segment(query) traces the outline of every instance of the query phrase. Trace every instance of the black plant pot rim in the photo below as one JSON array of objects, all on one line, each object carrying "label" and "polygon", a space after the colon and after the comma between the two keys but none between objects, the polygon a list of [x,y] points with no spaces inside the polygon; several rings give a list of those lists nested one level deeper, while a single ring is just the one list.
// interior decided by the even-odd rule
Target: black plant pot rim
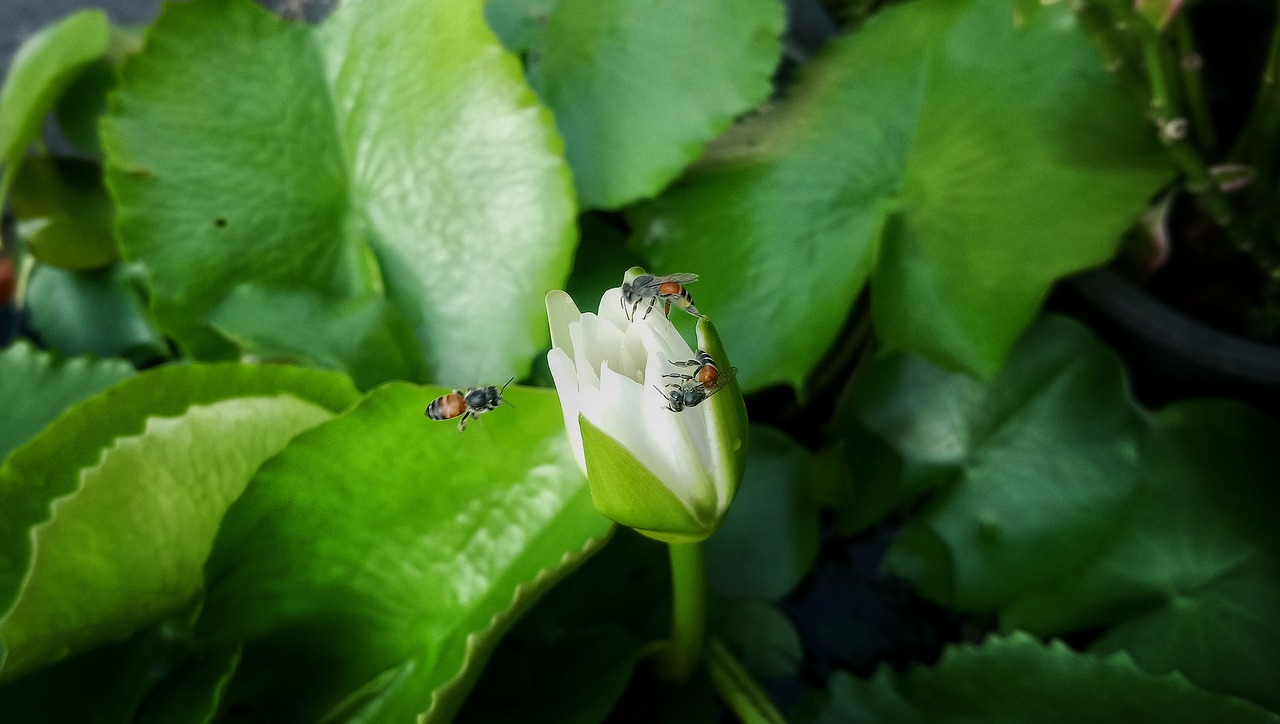
[{"label": "black plant pot rim", "polygon": [[1280,389],[1280,347],[1246,339],[1221,331],[1188,317],[1154,297],[1128,278],[1110,267],[1102,267],[1071,278],[1070,283],[1074,290],[1100,311],[1146,341],[1208,371],[1262,386]]}]

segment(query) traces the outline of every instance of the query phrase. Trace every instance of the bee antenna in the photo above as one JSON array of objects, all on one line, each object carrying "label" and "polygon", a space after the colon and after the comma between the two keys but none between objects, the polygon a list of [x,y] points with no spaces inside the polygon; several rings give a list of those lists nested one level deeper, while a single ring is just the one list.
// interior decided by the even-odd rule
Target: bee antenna
[{"label": "bee antenna", "polygon": [[509,385],[514,381],[514,376],[512,376],[500,389],[500,391],[503,391]]}]

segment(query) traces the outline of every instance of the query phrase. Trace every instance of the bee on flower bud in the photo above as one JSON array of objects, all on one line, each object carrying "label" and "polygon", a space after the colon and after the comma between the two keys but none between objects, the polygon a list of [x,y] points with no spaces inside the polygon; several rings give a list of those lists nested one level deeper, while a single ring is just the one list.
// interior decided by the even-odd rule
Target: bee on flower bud
[{"label": "bee on flower bud", "polygon": [[503,402],[502,391],[515,379],[512,378],[500,388],[496,386],[473,387],[462,390],[455,390],[451,393],[437,398],[430,403],[425,411],[425,415],[433,420],[448,420],[461,416],[458,427],[459,432],[465,431],[468,419],[496,409]]},{"label": "bee on flower bud", "polygon": [[681,367],[695,367],[693,374],[671,373],[663,376],[678,379],[679,381],[666,384],[667,390],[659,389],[667,403],[667,409],[673,412],[679,412],[686,408],[695,407],[722,389],[734,379],[737,368],[730,368],[721,373],[712,356],[699,348],[693,359],[685,361],[671,361],[671,364]]},{"label": "bee on flower bud", "polygon": [[648,274],[637,275],[631,282],[624,281],[621,287],[621,304],[629,320],[633,320],[637,308],[647,300],[649,303],[643,318],[647,318],[648,314],[659,300],[665,303],[665,313],[669,318],[670,308],[673,302],[678,306],[693,315],[701,317],[688,291],[683,285],[699,280],[698,274],[680,273],[663,276]]}]

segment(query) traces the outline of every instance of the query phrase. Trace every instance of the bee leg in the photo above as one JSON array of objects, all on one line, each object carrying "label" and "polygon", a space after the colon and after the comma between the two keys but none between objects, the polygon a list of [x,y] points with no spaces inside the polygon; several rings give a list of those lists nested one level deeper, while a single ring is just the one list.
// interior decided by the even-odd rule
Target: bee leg
[{"label": "bee leg", "polygon": [[466,425],[468,419],[473,413],[469,411],[464,413],[461,419],[458,426],[458,430],[460,433],[465,431]]},{"label": "bee leg", "polygon": [[669,363],[673,365],[683,367],[700,366],[702,363],[695,359],[696,360],[675,361],[669,360]]},{"label": "bee leg", "polygon": [[663,378],[676,378],[686,380],[692,380],[696,378],[692,375],[689,375],[678,373],[663,374]]},{"label": "bee leg", "polygon": [[657,301],[657,297],[653,297],[650,302],[642,319],[647,319],[648,314],[651,312],[654,306]]}]

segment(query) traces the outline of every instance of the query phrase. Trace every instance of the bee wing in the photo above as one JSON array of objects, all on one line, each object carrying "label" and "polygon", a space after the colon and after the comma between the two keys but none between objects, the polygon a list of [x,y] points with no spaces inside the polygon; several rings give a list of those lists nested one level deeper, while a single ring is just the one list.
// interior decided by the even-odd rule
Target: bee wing
[{"label": "bee wing", "polygon": [[653,284],[660,284],[673,282],[683,284],[696,281],[700,278],[697,274],[687,273],[679,273],[668,275],[655,277]]},{"label": "bee wing", "polygon": [[726,387],[731,382],[736,378],[736,367],[732,367],[725,370],[720,370],[714,386],[707,391],[706,397],[708,398]]}]

